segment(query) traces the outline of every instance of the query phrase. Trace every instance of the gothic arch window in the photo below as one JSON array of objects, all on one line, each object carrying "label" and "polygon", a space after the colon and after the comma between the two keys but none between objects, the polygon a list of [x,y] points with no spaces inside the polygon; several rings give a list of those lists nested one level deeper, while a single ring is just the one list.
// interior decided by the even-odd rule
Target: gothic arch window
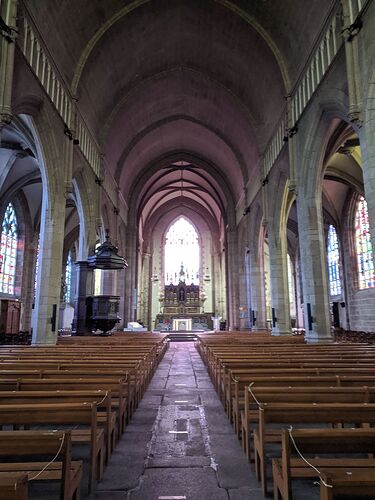
[{"label": "gothic arch window", "polygon": [[14,287],[16,271],[16,264],[18,240],[17,229],[17,219],[13,205],[9,203],[6,209],[2,224],[0,260],[0,292],[14,295]]},{"label": "gothic arch window", "polygon": [[290,314],[291,318],[295,318],[296,316],[296,309],[295,292],[295,288],[294,269],[293,262],[288,252],[287,256],[287,260],[288,280],[289,300],[290,308]]},{"label": "gothic arch window", "polygon": [[329,281],[329,288],[331,296],[335,296],[340,295],[342,291],[340,275],[340,263],[339,242],[336,229],[333,225],[329,225],[328,233],[327,250],[328,269]]},{"label": "gothic arch window", "polygon": [[199,285],[200,251],[197,231],[192,224],[184,217],[181,217],[173,223],[166,234],[164,252],[165,284],[178,284],[179,281],[186,281],[187,284]]},{"label": "gothic arch window", "polygon": [[35,264],[34,283],[34,297],[36,296],[37,284],[38,275],[39,271],[39,262],[40,244],[40,233],[38,237],[38,242],[36,251]]},{"label": "gothic arch window", "polygon": [[271,290],[270,267],[270,252],[269,248],[268,237],[265,237],[264,242],[263,250],[264,266],[264,283],[265,295],[266,315],[267,323],[271,321],[272,316],[271,297]]},{"label": "gothic arch window", "polygon": [[67,303],[71,302],[72,294],[72,275],[73,263],[72,258],[70,250],[69,252],[66,264],[65,277],[65,296],[64,298],[66,303]]},{"label": "gothic arch window", "polygon": [[367,203],[364,197],[361,196],[357,204],[357,208],[355,216],[355,244],[357,260],[359,289],[363,289],[375,287],[375,276],[373,256],[370,231],[369,224]]}]

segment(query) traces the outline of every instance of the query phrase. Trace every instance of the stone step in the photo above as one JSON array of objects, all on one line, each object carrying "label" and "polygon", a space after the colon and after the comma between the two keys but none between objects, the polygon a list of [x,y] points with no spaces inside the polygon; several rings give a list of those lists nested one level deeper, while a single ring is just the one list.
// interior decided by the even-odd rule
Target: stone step
[{"label": "stone step", "polygon": [[195,341],[196,339],[196,334],[189,332],[191,333],[170,333],[168,336],[169,339],[174,342],[188,342]]}]

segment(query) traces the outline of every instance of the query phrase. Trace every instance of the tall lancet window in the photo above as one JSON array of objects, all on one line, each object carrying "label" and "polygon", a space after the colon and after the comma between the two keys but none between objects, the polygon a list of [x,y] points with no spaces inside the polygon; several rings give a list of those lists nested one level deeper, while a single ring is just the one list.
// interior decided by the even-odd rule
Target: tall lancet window
[{"label": "tall lancet window", "polygon": [[2,224],[0,259],[0,292],[10,294],[14,294],[14,288],[16,269],[17,246],[18,242],[17,229],[17,220],[13,205],[9,203],[6,210]]},{"label": "tall lancet window", "polygon": [[359,288],[362,289],[375,287],[375,277],[372,246],[368,216],[367,202],[364,197],[360,197],[357,205],[357,209],[355,217],[355,239],[357,260],[358,272]]},{"label": "tall lancet window", "polygon": [[35,260],[35,265],[34,284],[34,297],[36,296],[37,284],[39,269],[39,262],[40,244],[40,235],[39,233]]},{"label": "tall lancet window", "polygon": [[290,316],[293,318],[297,317],[296,316],[296,311],[295,290],[294,268],[291,258],[289,254],[287,254],[287,258],[288,280],[289,297],[290,311]]},{"label": "tall lancet window", "polygon": [[64,298],[67,303],[71,302],[72,290],[72,275],[73,263],[71,255],[71,252],[69,252],[66,264],[65,277],[65,296]]},{"label": "tall lancet window", "polygon": [[180,217],[169,229],[166,236],[164,253],[165,259],[165,285],[172,284],[176,285],[181,281],[185,281],[188,285],[192,284],[199,285],[199,279],[200,253],[198,235],[193,225],[184,217]]},{"label": "tall lancet window", "polygon": [[340,275],[340,262],[339,243],[336,230],[334,226],[330,224],[328,234],[327,250],[328,268],[329,279],[330,295],[335,296],[340,295],[342,291]]}]

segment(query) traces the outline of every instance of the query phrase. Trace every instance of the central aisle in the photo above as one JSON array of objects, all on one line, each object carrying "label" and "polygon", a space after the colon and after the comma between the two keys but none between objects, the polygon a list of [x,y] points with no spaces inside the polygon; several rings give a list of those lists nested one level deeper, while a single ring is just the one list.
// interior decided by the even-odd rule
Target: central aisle
[{"label": "central aisle", "polygon": [[164,499],[189,500],[258,500],[263,499],[259,486],[225,414],[202,361],[193,344],[172,342],[162,361],[157,369],[145,395],[112,456],[103,478],[94,496],[95,500],[160,500]]}]

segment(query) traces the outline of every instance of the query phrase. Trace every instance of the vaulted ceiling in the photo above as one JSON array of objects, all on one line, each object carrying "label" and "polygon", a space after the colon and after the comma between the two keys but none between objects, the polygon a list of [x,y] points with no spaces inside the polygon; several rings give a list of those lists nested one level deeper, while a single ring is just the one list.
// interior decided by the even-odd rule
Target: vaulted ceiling
[{"label": "vaulted ceiling", "polygon": [[98,139],[105,158],[105,164],[118,183],[126,201],[135,208],[138,219],[145,223],[159,211],[174,204],[198,206],[219,225],[221,218],[227,219],[229,209],[233,211],[246,190],[260,180],[260,157],[285,106],[284,97],[292,87],[302,69],[334,1],[266,0],[84,0],[64,2],[56,0],[27,0],[26,6],[63,77],[78,100],[78,105],[90,129]]}]

